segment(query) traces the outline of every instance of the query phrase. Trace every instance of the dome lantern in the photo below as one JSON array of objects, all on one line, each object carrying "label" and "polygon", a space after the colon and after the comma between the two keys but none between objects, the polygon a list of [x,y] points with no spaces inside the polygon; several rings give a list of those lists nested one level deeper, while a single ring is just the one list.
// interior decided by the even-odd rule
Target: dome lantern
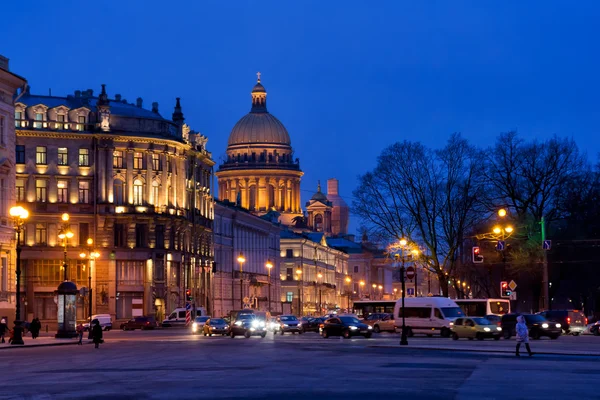
[{"label": "dome lantern", "polygon": [[266,97],[267,93],[265,88],[261,83],[261,78],[260,80],[261,73],[257,71],[257,82],[253,88],[251,93],[252,99],[252,104],[251,113],[267,113],[266,102]]}]

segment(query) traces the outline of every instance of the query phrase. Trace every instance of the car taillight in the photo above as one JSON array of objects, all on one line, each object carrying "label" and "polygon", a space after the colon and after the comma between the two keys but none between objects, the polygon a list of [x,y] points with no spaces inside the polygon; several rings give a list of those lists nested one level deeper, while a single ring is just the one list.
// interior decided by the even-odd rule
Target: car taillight
[{"label": "car taillight", "polygon": [[571,318],[569,317],[567,317],[567,324],[570,324],[571,322]]},{"label": "car taillight", "polygon": [[588,319],[586,316],[585,321],[585,325],[589,324],[588,323]]},{"label": "car taillight", "polygon": [[148,321],[147,320],[146,325],[149,325],[151,323]]}]

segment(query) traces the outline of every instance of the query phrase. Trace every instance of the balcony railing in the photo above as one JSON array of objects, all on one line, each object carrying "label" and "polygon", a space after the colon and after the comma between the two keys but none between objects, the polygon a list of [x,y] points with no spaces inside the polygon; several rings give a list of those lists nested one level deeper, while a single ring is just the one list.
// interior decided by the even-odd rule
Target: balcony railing
[{"label": "balcony railing", "polygon": [[15,119],[15,129],[37,129],[41,130],[64,131],[69,131],[73,132],[82,131],[92,131],[96,128],[94,123],[67,122],[51,121],[43,121],[27,119]]}]

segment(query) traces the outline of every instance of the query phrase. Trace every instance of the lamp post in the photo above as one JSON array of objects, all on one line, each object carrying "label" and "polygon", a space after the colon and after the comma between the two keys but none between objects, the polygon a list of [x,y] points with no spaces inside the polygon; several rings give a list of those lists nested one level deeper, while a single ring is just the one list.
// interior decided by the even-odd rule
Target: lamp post
[{"label": "lamp post", "polygon": [[299,315],[300,317],[303,313],[302,300],[302,271],[300,267],[298,267],[295,272],[296,272],[297,277],[298,281],[298,309]]},{"label": "lamp post", "polygon": [[[507,237],[508,237],[514,232],[514,228],[510,225],[501,226],[503,225],[498,225],[493,227],[493,233],[499,237],[500,237],[504,245],[501,249],[497,249],[502,252],[503,269],[502,273],[503,277],[506,272],[506,245],[505,241]],[[502,218],[506,217],[507,213],[506,209],[499,209],[498,212],[498,217]]]},{"label": "lamp post", "polygon": [[96,251],[94,251],[92,247],[93,243],[93,239],[88,237],[87,242],[88,248],[87,252],[80,252],[80,258],[88,260],[88,314],[90,330],[91,333],[92,321],[92,301],[93,295],[91,279],[92,281],[92,261],[95,267],[95,260],[101,255]]},{"label": "lamp post", "polygon": [[13,335],[12,345],[23,345],[22,333],[23,329],[21,326],[20,301],[20,286],[21,264],[21,233],[25,220],[29,217],[29,212],[21,206],[14,206],[10,208],[9,213],[13,220],[13,225],[17,235],[16,252],[16,308]]},{"label": "lamp post", "polygon": [[[400,345],[408,345],[406,328],[405,321],[405,269],[404,248],[408,243],[406,239],[401,239],[400,242],[401,256],[402,262],[400,270],[401,280],[401,294],[402,298],[401,302],[402,318],[402,329],[401,336]],[[398,259],[399,255],[396,253],[396,260]]]},{"label": "lamp post", "polygon": [[362,280],[359,282],[360,290],[359,296],[362,300],[364,294],[364,290],[365,282],[366,281]]},{"label": "lamp post", "polygon": [[374,301],[375,300],[376,294],[376,292],[377,284],[373,283],[372,286],[371,297]]},{"label": "lamp post", "polygon": [[351,312],[350,305],[351,287],[350,285],[352,280],[350,277],[351,276],[346,276],[345,281],[347,285],[348,283],[347,296],[348,297],[347,304],[347,308],[348,312]]},{"label": "lamp post", "polygon": [[383,298],[383,287],[382,285],[378,285],[379,293],[379,299],[382,300]]},{"label": "lamp post", "polygon": [[266,263],[266,267],[268,271],[268,311],[271,312],[271,269],[273,268],[273,264],[269,258]]},{"label": "lamp post", "polygon": [[67,252],[68,240],[72,238],[74,235],[72,231],[70,231],[70,226],[68,222],[70,218],[69,213],[63,213],[61,217],[62,222],[60,231],[58,236],[63,242],[64,248],[63,271],[63,280],[66,281],[68,280],[67,267]]},{"label": "lamp post", "polygon": [[397,299],[397,290],[399,289],[395,288],[393,289],[394,293],[394,298]]},{"label": "lamp post", "polygon": [[55,338],[70,338],[78,336],[75,330],[76,320],[76,297],[78,294],[76,283],[68,281],[68,269],[67,254],[68,242],[74,235],[70,228],[69,221],[70,217],[68,213],[64,213],[61,217],[62,222],[58,237],[63,240],[64,248],[63,271],[64,281],[58,287],[56,292],[58,299],[58,313],[57,317],[58,323],[58,329]]},{"label": "lamp post", "polygon": [[319,313],[323,312],[322,311],[322,296],[321,285],[321,281],[323,276],[321,272],[320,271],[317,275],[318,280],[319,298]]},{"label": "lamp post", "polygon": [[243,264],[246,260],[242,252],[241,251],[237,259],[238,263],[239,261],[240,269],[240,309],[243,309]]}]

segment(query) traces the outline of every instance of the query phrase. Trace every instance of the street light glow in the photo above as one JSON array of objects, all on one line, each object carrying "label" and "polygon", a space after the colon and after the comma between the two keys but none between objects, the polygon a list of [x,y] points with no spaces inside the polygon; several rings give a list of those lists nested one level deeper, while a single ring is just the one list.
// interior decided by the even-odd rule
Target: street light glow
[{"label": "street light glow", "polygon": [[407,241],[407,240],[403,238],[402,240],[401,238],[399,242],[401,246],[406,246],[408,242]]},{"label": "street light glow", "polygon": [[323,276],[322,273],[319,272],[317,275],[317,276],[320,280]]},{"label": "street light glow", "polygon": [[501,228],[496,226],[496,227],[493,228],[493,232],[496,234],[500,234],[502,230],[501,229]]},{"label": "street light glow", "polygon": [[299,275],[302,274],[302,270],[299,268],[298,269],[297,268],[295,272],[297,272],[295,273]]},{"label": "street light glow", "polygon": [[365,286],[365,282],[361,280],[359,283],[360,286]]},{"label": "street light glow", "polygon": [[500,217],[504,217],[508,214],[507,213],[506,209],[502,209],[504,208],[498,210],[498,214]]},{"label": "street light glow", "polygon": [[238,255],[237,261],[240,263],[244,263],[246,260],[242,252],[240,252],[239,257]]},{"label": "street light glow", "polygon": [[508,233],[512,233],[513,231],[513,227],[511,226],[507,226],[505,229],[506,232]]},{"label": "street light glow", "polygon": [[351,279],[348,275],[345,279],[346,283],[350,283],[351,281]]},{"label": "street light glow", "polygon": [[378,286],[376,284],[372,284],[372,286],[374,289]]},{"label": "street light glow", "polygon": [[61,217],[62,221],[67,222],[68,222],[70,217],[68,213],[63,213]]},{"label": "street light glow", "polygon": [[29,214],[29,213],[26,209],[21,206],[14,206],[10,208],[9,212],[10,216],[17,218],[24,219],[28,218]]},{"label": "street light glow", "polygon": [[88,238],[87,240],[87,244],[90,245],[94,244],[93,243],[93,239],[92,238]]},{"label": "street light glow", "polygon": [[273,262],[272,264],[271,260],[267,260],[266,265],[266,269],[267,267],[270,271],[271,268],[273,268]]}]

